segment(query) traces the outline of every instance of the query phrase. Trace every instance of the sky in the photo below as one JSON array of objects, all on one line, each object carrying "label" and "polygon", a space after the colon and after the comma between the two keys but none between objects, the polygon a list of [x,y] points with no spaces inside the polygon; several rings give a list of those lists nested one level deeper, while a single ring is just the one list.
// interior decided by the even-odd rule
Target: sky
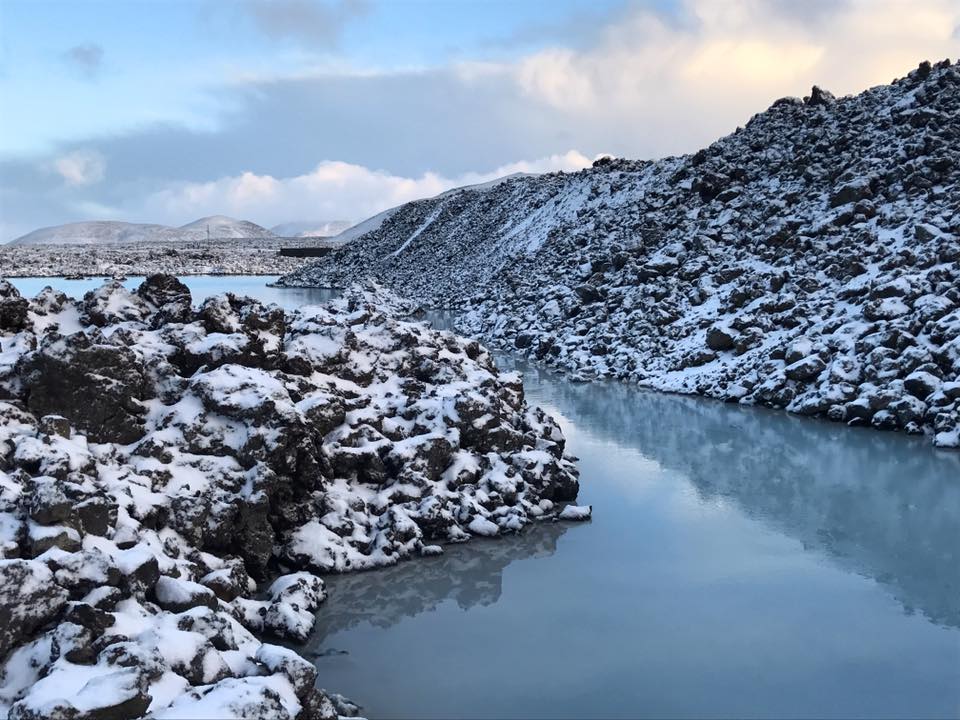
[{"label": "sky", "polygon": [[269,226],[293,221],[360,220],[396,204],[514,172],[572,171],[588,165],[600,154],[649,159],[693,151],[730,132],[782,96],[808,94],[813,83],[845,95],[903,76],[921,61],[960,56],[960,0],[255,0],[0,0],[0,243],[39,227],[74,221],[109,219],[182,225],[204,215],[227,214]]}]

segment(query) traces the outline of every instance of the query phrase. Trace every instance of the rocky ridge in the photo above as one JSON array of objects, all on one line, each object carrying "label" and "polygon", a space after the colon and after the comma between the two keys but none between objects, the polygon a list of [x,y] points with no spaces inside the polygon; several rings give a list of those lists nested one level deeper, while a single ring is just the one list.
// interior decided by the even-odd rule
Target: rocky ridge
[{"label": "rocky ridge", "polygon": [[613,377],[665,391],[700,394],[746,405],[762,405],[850,424],[928,434],[939,448],[960,446],[960,64],[926,62],[891,84],[840,99],[817,87],[805,98],[783,98],[730,135],[695,154],[649,162],[603,158],[584,172],[513,178],[491,187],[463,190],[402,206],[369,232],[338,251],[284,278],[282,284],[339,287],[370,276],[422,305],[458,309],[460,330],[570,372],[576,378]]},{"label": "rocky ridge", "polygon": [[0,280],[0,712],[11,718],[256,717],[330,718],[356,712],[355,705],[316,689],[316,668],[296,653],[262,638],[306,639],[326,592],[318,574],[393,565],[404,557],[442,553],[440,543],[517,532],[533,521],[589,514],[568,504],[578,493],[576,471],[555,421],[525,403],[518,375],[499,373],[488,351],[477,343],[393,317],[405,308],[381,293],[351,291],[344,300],[291,312],[232,294],[207,299],[196,308],[186,286],[170,276],[152,276],[134,292],[109,282],[77,302],[49,288],[32,299],[22,298],[10,284]]}]

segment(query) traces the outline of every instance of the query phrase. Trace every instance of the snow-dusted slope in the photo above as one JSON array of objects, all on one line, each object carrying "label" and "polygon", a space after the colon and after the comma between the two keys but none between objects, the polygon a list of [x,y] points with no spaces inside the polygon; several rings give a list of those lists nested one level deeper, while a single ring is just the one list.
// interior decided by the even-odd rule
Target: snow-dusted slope
[{"label": "snow-dusted slope", "polygon": [[224,216],[202,218],[178,228],[156,224],[143,224],[114,221],[95,221],[71,223],[36,230],[12,241],[10,245],[133,244],[160,242],[193,241],[206,239],[208,226],[210,238],[223,239],[256,238],[272,237],[274,233],[250,221],[238,220]]},{"label": "snow-dusted slope", "polygon": [[940,447],[960,447],[960,66],[925,63],[900,81],[839,100],[817,88],[806,99],[784,98],[733,133],[694,155],[639,162],[606,159],[579,173],[513,178],[481,191],[467,188],[397,208],[348,246],[283,279],[289,285],[341,285],[370,275],[423,304],[460,308],[460,328],[585,377],[612,376],[666,390],[703,394],[746,404],[760,404],[851,423],[929,433]]},{"label": "snow-dusted slope", "polygon": [[281,237],[332,237],[338,235],[352,226],[352,222],[340,220],[333,221],[300,221],[283,223],[270,228],[272,233]]},{"label": "snow-dusted slope", "polygon": [[205,237],[209,229],[210,238],[227,239],[271,237],[274,233],[259,225],[249,221],[236,219],[221,215],[216,215],[198,219],[177,229],[186,233],[191,237]]},{"label": "snow-dusted slope", "polygon": [[135,243],[149,240],[171,229],[165,226],[154,224],[140,224],[115,221],[91,221],[73,223],[37,229],[10,242],[11,245],[43,245]]}]

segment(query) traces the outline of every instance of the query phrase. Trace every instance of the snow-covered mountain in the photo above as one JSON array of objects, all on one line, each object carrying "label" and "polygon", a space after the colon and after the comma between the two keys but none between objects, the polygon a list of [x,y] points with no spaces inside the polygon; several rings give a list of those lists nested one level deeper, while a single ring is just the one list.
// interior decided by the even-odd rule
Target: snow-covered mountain
[{"label": "snow-covered mountain", "polygon": [[283,223],[270,228],[271,232],[280,237],[334,237],[353,225],[351,221],[336,220],[334,221],[299,221]]},{"label": "snow-covered mountain", "polygon": [[194,235],[205,237],[208,229],[211,238],[226,239],[235,239],[265,237],[270,237],[274,235],[271,231],[255,223],[245,220],[238,220],[224,215],[215,215],[202,218],[181,226],[178,230]]},{"label": "snow-covered mountain", "polygon": [[131,244],[158,242],[193,241],[206,239],[208,226],[211,239],[233,239],[274,237],[270,231],[252,222],[219,215],[199,219],[178,228],[157,224],[144,224],[115,221],[92,221],[72,223],[39,229],[11,241],[10,245]]},{"label": "snow-covered mountain", "polygon": [[733,402],[764,405],[853,424],[928,433],[940,447],[960,447],[960,65],[923,63],[906,77],[841,100],[816,87],[807,98],[782,98],[733,133],[695,154],[650,162],[603,158],[585,171],[513,178],[487,187],[462,189],[408,204],[376,218],[353,242],[283,279],[284,284],[341,286],[370,276],[423,305],[458,308],[460,329],[583,377],[613,377],[664,390],[702,394]]}]

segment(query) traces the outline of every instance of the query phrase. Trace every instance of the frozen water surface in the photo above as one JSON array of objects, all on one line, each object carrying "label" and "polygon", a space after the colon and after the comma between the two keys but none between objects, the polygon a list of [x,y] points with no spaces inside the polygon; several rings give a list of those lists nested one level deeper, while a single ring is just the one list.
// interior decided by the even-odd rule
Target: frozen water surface
[{"label": "frozen water surface", "polygon": [[[581,503],[594,505],[591,523],[541,525],[519,537],[476,541],[388,569],[331,578],[314,636],[304,651],[314,656],[322,685],[356,698],[372,718],[389,717],[892,717],[952,717],[960,711],[960,453],[931,449],[929,441],[693,398],[656,394],[610,383],[580,384],[523,365],[528,397],[559,418],[572,452],[581,458]],[[264,288],[262,278],[185,278],[196,296],[229,289],[291,306],[326,299],[327,291]],[[72,292],[95,286],[47,278],[13,280],[22,291],[34,293],[48,283]]]}]

